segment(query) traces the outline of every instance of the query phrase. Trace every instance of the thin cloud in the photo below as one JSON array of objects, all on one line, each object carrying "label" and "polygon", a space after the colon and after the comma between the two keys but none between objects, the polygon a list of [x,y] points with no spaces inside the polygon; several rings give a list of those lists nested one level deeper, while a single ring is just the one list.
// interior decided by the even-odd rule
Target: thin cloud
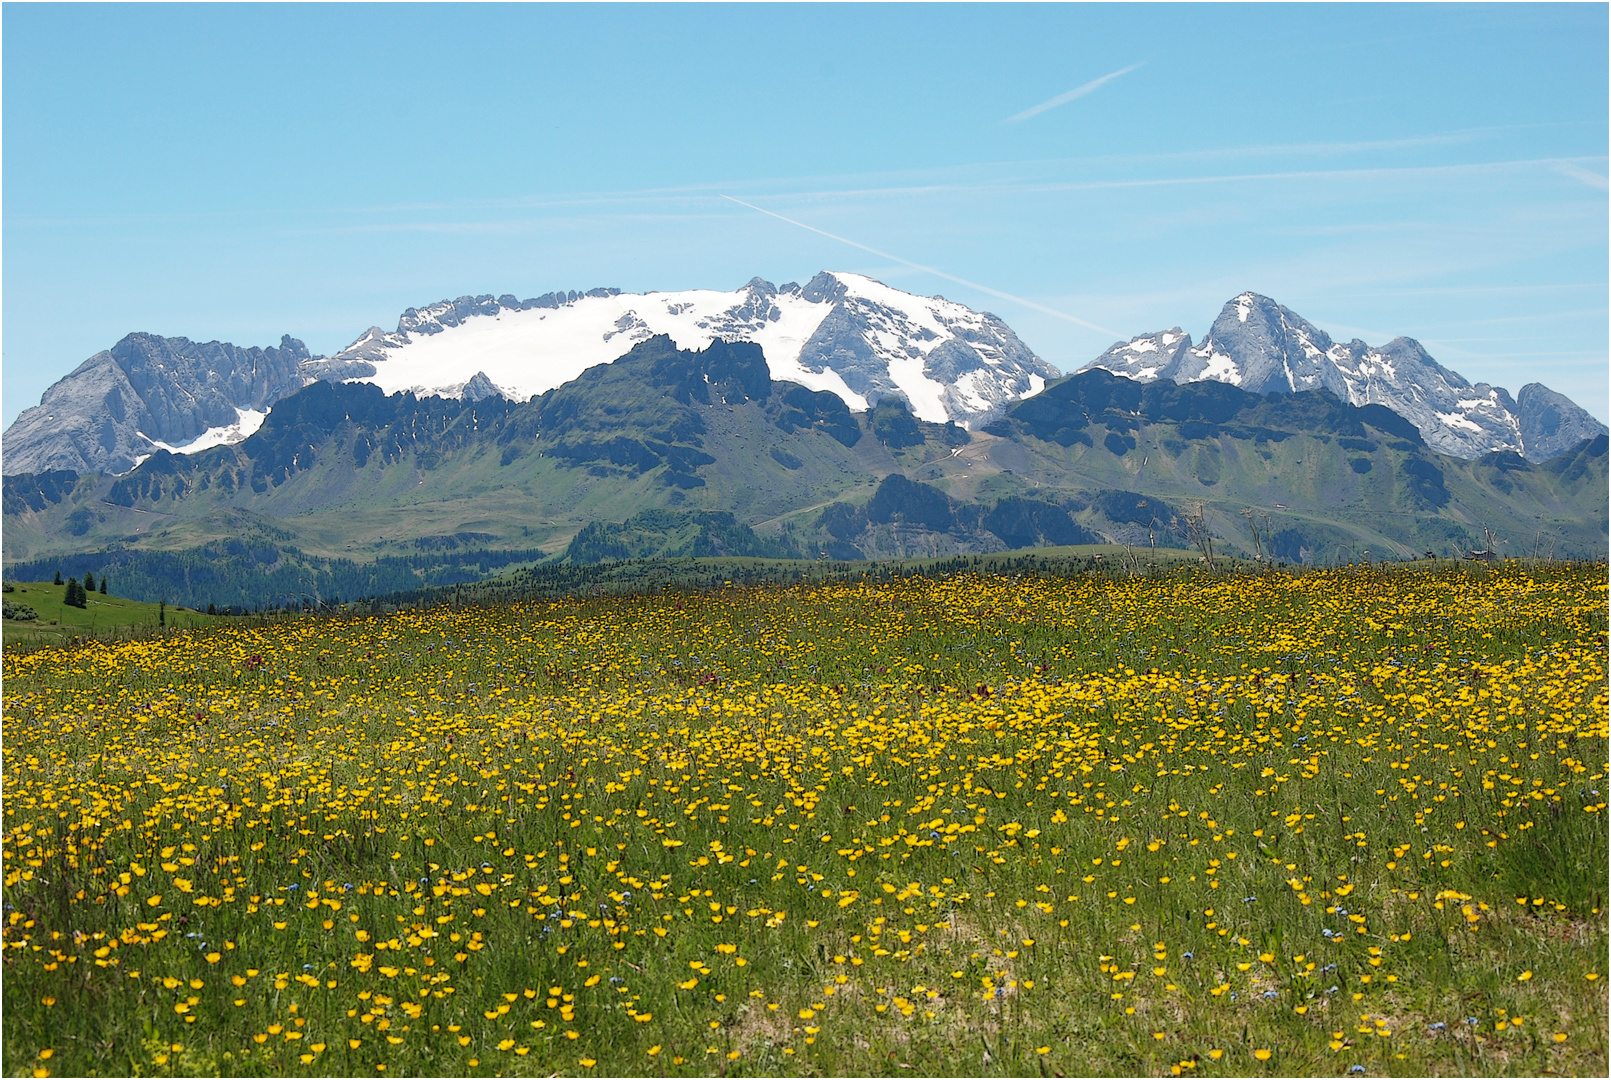
[{"label": "thin cloud", "polygon": [[1006,293],[894,255],[784,216],[728,195],[723,194],[721,198],[836,241],[892,261],[906,267],[928,273],[1001,299],[1007,300],[1083,327],[1116,337],[1123,337],[1120,333],[1021,297]]},{"label": "thin cloud", "polygon": [[1556,169],[1560,173],[1603,191],[1608,189],[1608,178],[1593,172],[1568,163],[1561,163],[1556,165]]},{"label": "thin cloud", "polygon": [[1131,72],[1142,66],[1144,61],[1100,77],[1085,84],[1027,109],[1009,118],[1004,122],[1017,124],[1049,110],[1065,104],[1086,95],[1106,83]]},{"label": "thin cloud", "polygon": [[1300,180],[1420,178],[1475,174],[1543,166],[1575,169],[1569,174],[1586,181],[1597,174],[1570,164],[1570,159],[1536,158],[1445,165],[1296,170],[1082,181],[984,181],[972,184],[858,188],[854,189],[775,192],[774,197],[827,199],[866,196],[889,196],[902,197],[914,194],[970,194],[977,193],[1028,194],[1076,191]]}]

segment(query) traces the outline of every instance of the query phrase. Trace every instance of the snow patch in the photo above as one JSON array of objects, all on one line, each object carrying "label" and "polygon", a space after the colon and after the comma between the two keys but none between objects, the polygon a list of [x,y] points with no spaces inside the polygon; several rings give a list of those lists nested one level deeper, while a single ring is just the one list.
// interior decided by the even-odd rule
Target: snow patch
[{"label": "snow patch", "polygon": [[924,362],[922,356],[891,359],[888,366],[891,379],[907,398],[914,416],[922,420],[933,423],[945,423],[949,418],[943,399],[945,386],[925,375],[923,371]]},{"label": "snow patch", "polygon": [[1234,360],[1225,354],[1214,352],[1208,358],[1208,364],[1203,374],[1207,378],[1239,385],[1241,381],[1241,374]]},{"label": "snow patch", "polygon": [[1450,413],[1434,412],[1434,415],[1448,427],[1460,430],[1467,430],[1479,433],[1483,432],[1483,428],[1466,417],[1457,413]]},{"label": "snow patch", "polygon": [[232,445],[243,441],[260,429],[266,418],[268,412],[236,408],[237,420],[234,424],[210,428],[189,442],[182,444],[170,444],[145,436],[143,432],[136,432],[154,447],[176,454],[189,455],[222,445]]}]

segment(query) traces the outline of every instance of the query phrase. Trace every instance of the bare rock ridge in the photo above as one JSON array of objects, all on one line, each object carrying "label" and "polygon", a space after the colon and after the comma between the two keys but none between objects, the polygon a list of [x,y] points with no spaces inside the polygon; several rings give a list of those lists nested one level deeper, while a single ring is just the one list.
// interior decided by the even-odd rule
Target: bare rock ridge
[{"label": "bare rock ridge", "polygon": [[3,436],[5,475],[56,470],[125,474],[157,449],[192,445],[212,431],[224,435],[209,444],[244,438],[272,405],[303,386],[300,365],[310,358],[305,344],[287,335],[278,348],[245,348],[218,341],[198,343],[182,337],[167,338],[147,333],[131,333],[111,348],[94,355],[46,391],[38,406],[23,411]]},{"label": "bare rock ridge", "polygon": [[1203,342],[1197,346],[1179,327],[1118,343],[1080,370],[1099,368],[1143,382],[1164,379],[1180,383],[1215,380],[1265,395],[1323,389],[1352,405],[1381,404],[1414,423],[1429,446],[1451,456],[1473,459],[1495,452],[1511,452],[1535,462],[1547,460],[1582,441],[1607,432],[1607,427],[1569,399],[1539,384],[1528,384],[1515,400],[1504,388],[1471,382],[1435,361],[1415,339],[1400,336],[1379,347],[1358,340],[1337,344],[1323,331],[1272,299],[1249,291],[1227,301]]}]

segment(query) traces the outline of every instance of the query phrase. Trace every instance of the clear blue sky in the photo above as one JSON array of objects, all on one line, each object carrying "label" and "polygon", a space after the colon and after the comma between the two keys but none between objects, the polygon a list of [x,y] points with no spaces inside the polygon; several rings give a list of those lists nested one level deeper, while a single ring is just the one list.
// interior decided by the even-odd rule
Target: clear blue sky
[{"label": "clear blue sky", "polygon": [[[54,380],[131,330],[266,345],[288,332],[329,353],[408,307],[458,295],[614,286],[631,291],[737,286],[756,274],[781,284],[824,268],[864,272],[911,291],[942,294],[1001,314],[1042,357],[1071,371],[1123,336],[1179,325],[1200,338],[1225,300],[1246,288],[1269,294],[1341,338],[1412,335],[1461,374],[1511,388],[1540,380],[1608,417],[1608,10],[1605,5],[997,6],[80,6],[5,4],[3,11],[3,417],[7,424]],[[721,200],[722,193],[1088,322],[1089,328],[880,258]],[[1035,110],[1120,70],[1084,94]]]}]

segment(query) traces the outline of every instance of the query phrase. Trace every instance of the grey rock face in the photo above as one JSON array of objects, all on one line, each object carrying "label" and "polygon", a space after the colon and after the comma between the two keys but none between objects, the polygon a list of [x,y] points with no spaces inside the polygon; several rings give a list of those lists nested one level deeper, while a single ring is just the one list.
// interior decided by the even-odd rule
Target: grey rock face
[{"label": "grey rock face", "polygon": [[842,305],[837,305],[825,317],[803,347],[799,359],[800,366],[809,371],[818,372],[831,368],[838,372],[850,389],[866,398],[871,405],[884,396],[898,392],[888,373],[887,362],[882,363],[866,334],[867,326]]},{"label": "grey rock face", "polygon": [[1285,392],[1323,387],[1340,392],[1341,382],[1326,386],[1325,353],[1332,343],[1326,334],[1285,307],[1257,294],[1245,293],[1226,304],[1200,347],[1189,350],[1175,379],[1188,382],[1203,377],[1219,377],[1206,373],[1224,371],[1227,361],[1236,368],[1236,379],[1224,378],[1249,391],[1263,393]]},{"label": "grey rock face", "polygon": [[[1195,347],[1175,329],[1117,344],[1082,369],[1100,368],[1141,381],[1165,378],[1181,383],[1203,380],[1221,381],[1264,394],[1324,389],[1352,405],[1381,404],[1414,423],[1429,446],[1440,452],[1469,459],[1496,451],[1511,451],[1540,462],[1581,440],[1606,432],[1606,427],[1566,398],[1534,383],[1525,409],[1504,388],[1472,383],[1436,362],[1416,340],[1401,336],[1377,348],[1357,339],[1340,344],[1289,309],[1264,296],[1246,292],[1226,303],[1201,345]],[[1164,360],[1166,338],[1182,337]]]},{"label": "grey rock face", "polygon": [[1174,379],[1179,371],[1182,360],[1192,345],[1192,338],[1178,327],[1164,331],[1141,335],[1126,342],[1117,342],[1098,358],[1085,366],[1088,368],[1099,368],[1143,382],[1157,378]]},{"label": "grey rock face", "polygon": [[264,410],[303,384],[298,368],[310,355],[302,342],[285,335],[278,348],[243,348],[220,342],[198,343],[136,332],[89,359],[46,391],[39,406],[25,410],[5,433],[3,470],[6,475],[59,468],[83,472],[125,473],[161,444],[184,446],[210,429],[238,424],[238,410]]},{"label": "grey rock face", "polygon": [[[835,305],[800,351],[799,364],[810,371],[836,370],[848,387],[874,404],[883,397],[902,394],[891,372],[892,362],[921,360],[921,374],[940,385],[939,397],[948,419],[973,427],[989,421],[1010,403],[1035,392],[1034,377],[1044,381],[1059,377],[1056,369],[1036,356],[1003,321],[988,312],[978,312],[935,298],[939,305],[884,303],[858,293],[832,274],[820,273],[801,290],[802,298]],[[944,334],[926,323],[931,318]]]},{"label": "grey rock face", "polygon": [[484,372],[478,372],[462,386],[461,399],[473,402],[478,402],[494,398],[503,398],[507,396]]},{"label": "grey rock face", "polygon": [[1514,411],[1520,426],[1524,457],[1532,461],[1546,460],[1574,446],[1580,441],[1607,433],[1607,427],[1568,398],[1538,383],[1531,383],[1522,387],[1516,398]]},{"label": "grey rock face", "polygon": [[[889,368],[892,362],[921,360],[922,374],[940,385],[939,397],[949,419],[974,426],[993,418],[1008,404],[1034,392],[1033,375],[1045,381],[1059,376],[1057,370],[1037,357],[1000,318],[941,300],[939,305],[892,290],[891,304],[864,296],[831,272],[820,272],[804,286],[779,288],[755,278],[740,293],[741,301],[712,326],[727,340],[737,340],[762,321],[776,321],[781,315],[771,298],[796,291],[806,301],[833,305],[799,353],[798,364],[810,372],[831,369],[871,405],[888,396],[904,396]],[[925,323],[925,310],[941,331]]]},{"label": "grey rock face", "polygon": [[848,292],[847,286],[834,275],[824,270],[817,274],[801,288],[800,295],[812,303],[835,302]]}]

